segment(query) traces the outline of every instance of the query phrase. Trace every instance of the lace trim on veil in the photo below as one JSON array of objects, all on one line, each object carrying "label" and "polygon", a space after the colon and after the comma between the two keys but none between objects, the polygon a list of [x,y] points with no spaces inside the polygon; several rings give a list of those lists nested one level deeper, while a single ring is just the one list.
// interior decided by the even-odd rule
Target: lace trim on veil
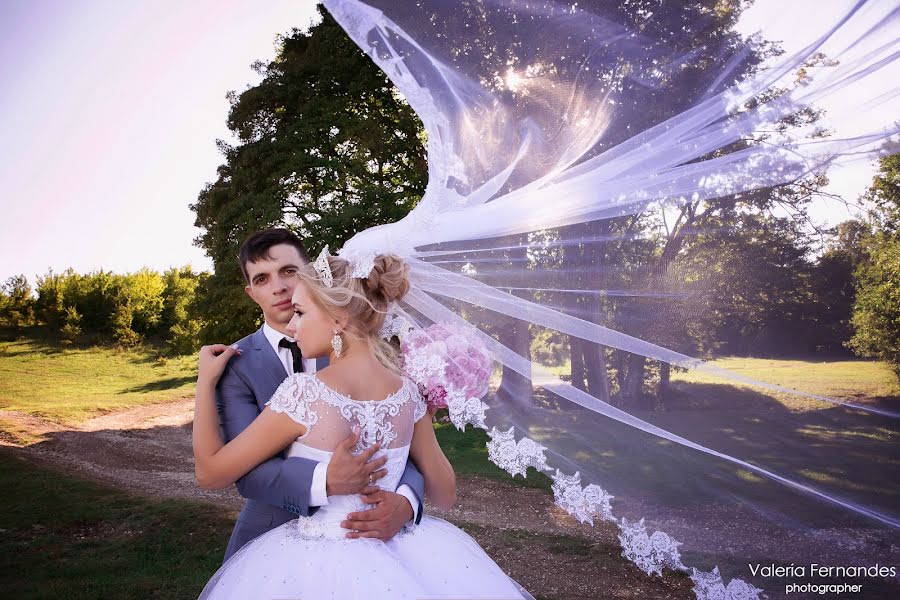
[{"label": "lace trim on veil", "polygon": [[594,524],[593,518],[616,523],[620,531],[619,540],[623,547],[622,556],[634,563],[647,574],[661,575],[665,568],[688,573],[695,585],[693,590],[698,600],[759,600],[762,590],[742,580],[732,579],[726,586],[716,566],[709,573],[685,566],[682,562],[678,548],[681,543],[662,531],[648,532],[643,519],[637,522],[629,522],[623,516],[620,520],[614,516],[610,502],[613,496],[599,486],[592,483],[582,488],[580,472],[568,476],[557,469],[551,469],[546,462],[545,452],[547,448],[528,437],[516,441],[514,427],[504,432],[494,427],[487,433],[491,440],[487,443],[489,460],[512,475],[527,477],[527,468],[532,467],[541,472],[555,471],[551,476],[555,504],[583,523]]}]

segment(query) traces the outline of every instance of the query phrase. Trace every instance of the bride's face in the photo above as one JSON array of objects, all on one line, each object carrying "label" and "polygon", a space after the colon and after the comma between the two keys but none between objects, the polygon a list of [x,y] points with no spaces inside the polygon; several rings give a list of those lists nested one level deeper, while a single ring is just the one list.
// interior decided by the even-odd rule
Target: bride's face
[{"label": "bride's face", "polygon": [[337,320],[324,311],[313,299],[307,284],[302,281],[295,288],[292,298],[294,314],[287,326],[287,331],[297,342],[302,354],[306,358],[315,358],[329,355],[332,349],[331,344],[334,329],[337,325]]}]

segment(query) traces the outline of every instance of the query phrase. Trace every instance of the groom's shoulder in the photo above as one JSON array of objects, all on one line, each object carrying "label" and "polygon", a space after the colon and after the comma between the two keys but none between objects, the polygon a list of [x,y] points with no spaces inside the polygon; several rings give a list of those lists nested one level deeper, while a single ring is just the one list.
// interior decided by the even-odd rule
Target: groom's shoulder
[{"label": "groom's shoulder", "polygon": [[256,331],[242,338],[233,344],[235,346],[242,350],[247,350],[251,348],[253,344],[254,335],[255,337],[259,332],[259,330]]},{"label": "groom's shoulder", "polygon": [[[259,342],[255,337],[262,334],[261,329],[248,335],[234,343],[231,345],[243,351],[248,351],[258,346]],[[243,361],[235,361],[233,360],[229,362],[228,368],[233,370],[240,365]]]}]

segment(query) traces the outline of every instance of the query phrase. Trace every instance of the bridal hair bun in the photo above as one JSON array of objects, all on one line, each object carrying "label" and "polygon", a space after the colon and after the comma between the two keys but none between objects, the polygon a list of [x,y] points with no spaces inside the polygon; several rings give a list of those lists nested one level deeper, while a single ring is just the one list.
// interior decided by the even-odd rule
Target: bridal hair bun
[{"label": "bridal hair bun", "polygon": [[381,363],[400,374],[399,360],[395,349],[382,339],[380,334],[390,303],[401,300],[410,289],[408,264],[397,255],[389,254],[376,255],[372,260],[373,266],[366,277],[353,276],[364,269],[357,263],[323,252],[315,263],[306,263],[298,272],[298,276],[304,283],[315,301],[331,318],[348,318],[342,332],[343,344],[352,344],[359,340],[365,339]]},{"label": "bridal hair bun", "polygon": [[410,286],[408,277],[410,266],[398,256],[390,254],[383,254],[375,257],[373,267],[366,281],[368,289],[375,294],[380,294],[387,303],[401,300],[409,290]]}]

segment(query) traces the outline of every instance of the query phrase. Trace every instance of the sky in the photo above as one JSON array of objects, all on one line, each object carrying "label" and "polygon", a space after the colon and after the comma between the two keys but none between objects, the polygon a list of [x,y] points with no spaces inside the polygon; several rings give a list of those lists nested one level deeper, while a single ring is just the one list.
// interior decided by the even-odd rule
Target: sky
[{"label": "sky", "polygon": [[82,273],[102,268],[122,273],[146,267],[159,269],[190,264],[196,269],[211,270],[211,261],[192,242],[200,231],[193,226],[194,214],[189,208],[205,184],[214,181],[222,159],[214,140],[228,139],[226,91],[241,91],[261,78],[249,66],[255,61],[275,58],[275,35],[308,26],[315,13],[315,1],[158,0],[143,2],[108,0],[0,0],[0,196],[0,281],[21,272],[33,282],[36,275],[71,267]]},{"label": "sky", "polygon": [[[315,15],[315,0],[217,1],[210,0],[130,2],[111,0],[0,0],[0,217],[0,283],[15,274],[25,274],[32,282],[50,269],[58,273],[70,267],[81,273],[102,269],[123,273],[147,267],[159,270],[189,264],[199,270],[211,269],[211,261],[192,242],[200,234],[189,206],[207,183],[213,182],[222,159],[214,140],[232,138],[226,126],[228,90],[242,91],[260,80],[249,65],[274,58],[276,35],[310,25]],[[848,4],[844,2],[758,0],[741,21],[742,32],[762,31],[767,39],[782,39],[787,50],[797,49]],[[855,200],[872,180],[873,165],[861,164],[833,174],[830,191]],[[817,222],[836,223],[851,216],[841,204],[822,201],[812,212]],[[872,110],[866,117],[877,123],[897,116]],[[852,105],[834,106],[838,113],[853,115]]]}]

